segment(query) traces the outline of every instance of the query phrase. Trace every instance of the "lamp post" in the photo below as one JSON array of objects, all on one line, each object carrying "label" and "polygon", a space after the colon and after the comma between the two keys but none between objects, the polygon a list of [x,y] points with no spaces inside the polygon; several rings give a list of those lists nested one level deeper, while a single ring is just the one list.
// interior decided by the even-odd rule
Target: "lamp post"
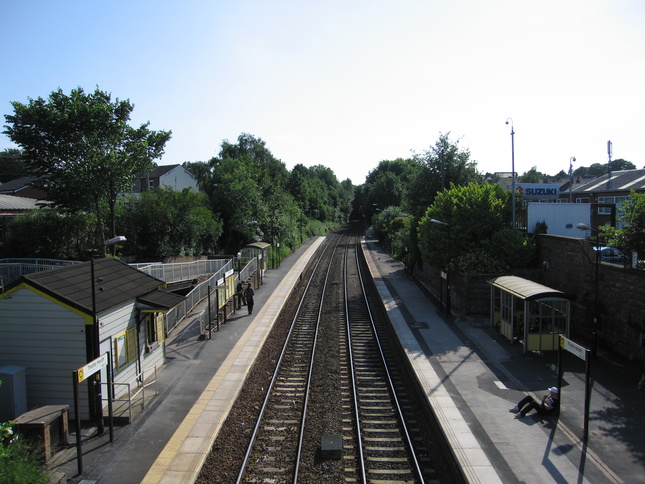
[{"label": "lamp post", "polygon": [[271,236],[273,249],[272,252],[272,267],[274,270],[277,266],[276,263],[276,258],[280,259],[277,253],[280,246],[280,241],[279,243],[280,236],[278,228],[277,223],[278,218],[284,216],[285,215],[282,213],[271,215],[272,225],[271,229],[272,237]]},{"label": "lamp post", "polygon": [[451,254],[451,225],[436,219],[430,219],[430,222],[446,226],[448,230],[448,262],[446,274],[447,291],[446,306],[446,313],[448,317],[451,312],[451,297],[450,292],[451,288],[450,284]]},{"label": "lamp post", "polygon": [[598,308],[599,284],[600,247],[599,232],[598,230],[593,228],[588,225],[583,223],[578,223],[575,228],[584,231],[596,232],[595,269],[595,286],[594,307],[594,311],[592,329],[592,340],[591,355],[595,360],[597,353],[597,330]]},{"label": "lamp post", "polygon": [[510,132],[512,143],[512,228],[515,229],[516,227],[516,198],[515,179],[514,156],[514,133],[513,122],[512,118],[507,118],[505,125],[511,125],[511,134]]},{"label": "lamp post", "polygon": [[[96,283],[104,282],[102,277],[97,279],[95,272],[94,257],[91,257],[90,262],[92,313],[91,341],[92,341],[88,362],[91,362],[100,356],[100,338],[99,325],[96,302]],[[102,404],[102,396],[100,371],[95,374],[95,378],[92,382],[94,386],[93,401],[97,422],[98,433],[102,435],[104,431]],[[116,244],[124,242],[127,240],[125,236],[116,236],[104,242],[104,247],[112,246]],[[112,390],[108,388],[108,399]],[[98,288],[103,292],[103,287]],[[112,370],[108,367],[107,371]]]},{"label": "lamp post", "polygon": [[576,157],[571,157],[570,160],[569,174],[570,178],[569,195],[569,203],[572,203],[572,189],[573,181],[572,168],[572,164],[576,161]]}]

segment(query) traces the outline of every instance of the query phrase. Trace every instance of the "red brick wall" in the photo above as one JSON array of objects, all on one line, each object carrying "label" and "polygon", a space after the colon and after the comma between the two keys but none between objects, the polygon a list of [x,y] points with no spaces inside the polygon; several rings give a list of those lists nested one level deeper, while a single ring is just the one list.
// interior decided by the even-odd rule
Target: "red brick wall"
[{"label": "red brick wall", "polygon": [[[571,338],[590,348],[595,304],[595,256],[592,246],[583,239],[550,235],[538,235],[538,269],[513,274],[561,291],[571,296]],[[641,343],[645,330],[645,272],[602,262],[598,267],[598,315],[596,331],[599,351],[609,351],[645,365],[645,348]],[[451,306],[455,312],[488,318],[490,302],[490,286],[486,282],[496,275],[452,274]],[[423,268],[415,269],[414,275],[425,284],[436,297],[446,301],[445,282],[441,279],[439,271],[425,264]]]},{"label": "red brick wall", "polygon": [[[598,267],[598,317],[597,328],[598,348],[614,352],[634,361],[645,363],[645,349],[641,344],[642,335],[645,334],[645,272],[602,262]],[[544,267],[542,283],[571,295],[572,299],[572,337],[590,344],[592,331],[595,305],[595,286],[596,276],[595,254],[589,243],[581,239],[549,235],[539,235],[538,240],[540,262],[548,262],[548,267]]]}]

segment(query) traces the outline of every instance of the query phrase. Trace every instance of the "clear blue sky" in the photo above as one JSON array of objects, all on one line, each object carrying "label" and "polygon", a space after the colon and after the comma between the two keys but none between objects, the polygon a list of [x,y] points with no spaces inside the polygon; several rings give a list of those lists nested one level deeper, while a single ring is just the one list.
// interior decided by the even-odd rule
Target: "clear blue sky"
[{"label": "clear blue sky", "polygon": [[[409,156],[432,146],[443,132],[469,150],[481,172],[511,171],[511,136],[505,119],[512,117],[515,131],[515,170],[521,174],[535,166],[549,174],[568,169],[571,156],[578,158],[573,167],[607,162],[607,140],[613,141],[613,158],[626,158],[640,168],[645,166],[645,3],[641,0],[579,0],[531,2],[512,0],[263,0],[109,0],[0,0],[0,19],[3,34],[0,85],[0,115],[13,113],[10,102],[45,97],[60,86],[66,93],[78,86],[92,92],[96,87],[134,103],[133,125],[149,121],[152,129],[173,130],[160,164],[205,161],[218,154],[222,140],[235,141],[242,131],[263,139],[273,154],[291,169],[296,164],[329,166],[340,180],[350,178],[357,185],[383,160]],[[15,146],[0,134],[0,150]]]}]

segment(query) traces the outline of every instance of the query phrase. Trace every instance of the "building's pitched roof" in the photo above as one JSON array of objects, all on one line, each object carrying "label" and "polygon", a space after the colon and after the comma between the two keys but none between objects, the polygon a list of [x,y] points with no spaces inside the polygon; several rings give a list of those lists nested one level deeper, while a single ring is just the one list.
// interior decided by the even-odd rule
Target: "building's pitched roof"
[{"label": "building's pitched roof", "polygon": [[146,176],[150,178],[154,178],[159,177],[165,174],[179,166],[181,166],[179,164],[176,164],[172,165],[166,165],[158,166],[151,171],[148,175],[143,175],[144,179]]},{"label": "building's pitched roof", "polygon": [[645,169],[636,169],[630,170],[613,171],[610,178],[608,174],[600,176],[577,187],[574,185],[573,192],[579,194],[584,193],[607,192],[628,192],[632,190],[641,191],[645,190]]},{"label": "building's pitched roof", "polygon": [[4,194],[0,194],[0,211],[21,211],[34,209],[39,208],[38,203],[43,203],[35,199],[20,197]]},{"label": "building's pitched roof", "polygon": [[11,193],[29,186],[34,182],[40,178],[36,176],[25,176],[7,182],[0,185],[0,193]]},{"label": "building's pitched roof", "polygon": [[[94,261],[94,271],[96,306],[96,311],[100,312],[131,300],[142,297],[153,298],[150,294],[156,291],[166,283],[162,281],[112,258],[103,258]],[[25,283],[81,311],[89,314],[93,314],[92,291],[91,262],[86,262],[59,269],[46,271],[22,276],[18,284]],[[185,298],[179,297],[177,304]],[[168,301],[159,295],[158,299]]]}]

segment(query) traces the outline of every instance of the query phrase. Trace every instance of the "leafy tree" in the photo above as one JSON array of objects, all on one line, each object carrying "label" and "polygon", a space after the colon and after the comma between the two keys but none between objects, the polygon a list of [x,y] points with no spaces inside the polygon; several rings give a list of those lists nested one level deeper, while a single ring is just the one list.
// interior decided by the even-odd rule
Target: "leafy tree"
[{"label": "leafy tree", "polygon": [[372,170],[366,178],[365,187],[366,187],[365,194],[362,198],[360,213],[358,216],[363,215],[368,219],[376,212],[390,206],[400,206],[403,204],[404,194],[406,187],[413,175],[417,170],[416,162],[412,160],[399,159],[392,161],[385,160],[380,162],[376,169]]},{"label": "leafy tree", "polygon": [[193,175],[196,181],[198,186],[203,190],[203,185],[208,182],[210,175],[210,169],[208,163],[200,161],[196,162],[184,162],[182,165],[187,171]]},{"label": "leafy tree", "polygon": [[[609,170],[609,163],[595,163],[588,167],[582,166],[573,171],[573,176],[596,176],[596,177],[608,174]],[[619,171],[636,169],[636,167],[633,163],[623,159],[617,159],[611,161],[611,167],[612,171]]]},{"label": "leafy tree", "polygon": [[612,160],[611,165],[612,172],[613,171],[629,170],[636,169],[636,167],[633,163],[628,161],[621,158],[620,159]]},{"label": "leafy tree", "polygon": [[510,194],[497,184],[486,184],[472,183],[466,186],[454,186],[438,194],[435,200],[420,221],[418,230],[420,250],[424,260],[435,266],[456,268],[468,271],[498,271],[509,266],[527,265],[533,261],[535,248],[526,236],[509,228],[511,216],[510,211]]},{"label": "leafy tree", "polygon": [[11,257],[24,258],[45,258],[71,260],[81,260],[86,259],[93,246],[93,232],[90,228],[96,225],[94,215],[85,212],[69,213],[50,208],[43,208],[31,211],[14,219],[11,223],[9,229],[9,235],[6,245],[6,251]]},{"label": "leafy tree", "polygon": [[622,206],[623,214],[618,218],[622,221],[626,223],[621,229],[606,226],[600,227],[601,234],[608,240],[609,245],[616,247],[626,253],[637,252],[642,260],[645,253],[645,193],[639,193],[632,190],[628,201],[623,202]]},{"label": "leafy tree", "polygon": [[410,250],[411,244],[410,233],[411,219],[408,214],[403,213],[400,207],[396,206],[389,206],[384,210],[375,215],[372,222],[372,227],[374,231],[374,235],[396,256],[402,256],[406,253],[406,249]]},{"label": "leafy tree", "polygon": [[481,177],[477,171],[477,163],[470,160],[470,153],[468,149],[460,150],[458,145],[459,141],[451,142],[448,134],[441,134],[435,145],[421,155],[415,153],[414,158],[420,167],[407,186],[405,209],[416,216],[421,217],[425,211],[433,202],[436,195],[453,184],[457,186],[464,186],[474,182],[481,182]]},{"label": "leafy tree", "polygon": [[14,115],[5,115],[7,123],[4,133],[14,142],[23,148],[29,168],[42,177],[42,187],[57,206],[67,211],[90,210],[95,214],[98,243],[102,247],[105,239],[104,212],[109,212],[109,233],[114,236],[115,212],[118,193],[130,190],[135,175],[148,171],[153,167],[153,160],[163,155],[164,145],[170,137],[170,131],[150,131],[147,122],[136,128],[127,125],[134,106],[128,101],[112,100],[109,94],[98,89],[87,95],[80,86],[67,95],[60,89],[51,93],[48,99],[30,99],[27,104],[13,102]]},{"label": "leafy tree", "polygon": [[219,155],[208,162],[208,172],[204,171],[201,186],[208,195],[214,212],[219,213],[223,222],[223,247],[230,253],[235,252],[241,245],[265,236],[273,227],[271,217],[280,213],[285,213],[289,205],[290,199],[287,195],[288,172],[283,162],[275,158],[267,148],[264,141],[251,135],[244,133],[238,137],[237,143],[223,142]]},{"label": "leafy tree", "polygon": [[32,173],[26,164],[23,153],[20,149],[10,148],[0,152],[0,183],[4,183],[21,177],[31,175]]},{"label": "leafy tree", "polygon": [[222,223],[210,212],[208,199],[205,194],[192,192],[188,188],[179,193],[168,187],[161,187],[152,191],[142,193],[140,200],[133,199],[121,208],[118,220],[118,225],[127,238],[124,248],[128,252],[150,260],[157,260],[172,256],[196,256],[217,253],[217,241],[222,232]]},{"label": "leafy tree", "polygon": [[538,171],[536,166],[533,166],[529,171],[524,173],[523,175],[519,177],[519,181],[523,183],[540,183],[545,175]]}]

